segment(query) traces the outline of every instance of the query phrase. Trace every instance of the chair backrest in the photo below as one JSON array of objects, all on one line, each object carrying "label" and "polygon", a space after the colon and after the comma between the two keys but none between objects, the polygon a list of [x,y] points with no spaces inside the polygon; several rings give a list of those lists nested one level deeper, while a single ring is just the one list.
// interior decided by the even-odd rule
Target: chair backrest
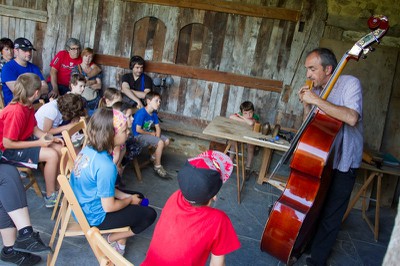
[{"label": "chair backrest", "polygon": [[91,227],[88,232],[88,240],[101,266],[105,265],[110,266],[108,265],[127,266],[132,266],[134,265],[130,262],[120,254],[108,243],[106,239],[102,237],[98,228],[96,227]]},{"label": "chair backrest", "polygon": [[90,229],[90,226],[77,199],[70,185],[68,178],[64,175],[60,174],[57,179],[60,185],[60,186],[64,193],[64,197],[67,199],[68,203],[72,210],[84,234],[86,235],[88,230]]},{"label": "chair backrest", "polygon": [[[76,124],[67,130],[62,131],[62,135],[67,148],[70,156],[73,161],[75,161],[77,154],[76,148],[78,150],[79,150],[83,148],[86,144],[87,139],[86,134],[86,123],[85,118],[81,117],[80,121]],[[72,136],[77,133],[81,136],[73,142]],[[83,139],[79,138],[83,136]],[[78,145],[75,144],[77,143]]]},{"label": "chair backrest", "polygon": [[61,150],[60,167],[60,174],[64,175],[68,177],[69,177],[70,173],[72,172],[73,166],[74,163],[69,154],[68,148],[67,147],[63,147]]},{"label": "chair backrest", "polygon": [[39,99],[38,102],[34,103],[33,106],[34,110],[36,111],[42,106],[46,103],[45,102],[43,99]]}]

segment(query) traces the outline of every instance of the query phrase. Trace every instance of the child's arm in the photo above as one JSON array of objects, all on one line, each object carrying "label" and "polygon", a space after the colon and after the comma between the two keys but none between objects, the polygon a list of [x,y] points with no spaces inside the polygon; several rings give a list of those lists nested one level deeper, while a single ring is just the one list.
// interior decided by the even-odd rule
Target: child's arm
[{"label": "child's arm", "polygon": [[48,118],[44,118],[43,126],[43,130],[41,131],[46,132],[55,135],[61,134],[63,132],[61,131],[67,130],[74,125],[79,122],[79,120],[77,121],[72,122],[68,124],[54,128],[53,127],[53,120],[52,120]]},{"label": "child's arm", "polygon": [[245,123],[251,126],[253,126],[255,122],[254,118],[248,119],[237,113],[236,113],[234,114],[229,117],[230,119]]},{"label": "child's arm", "polygon": [[42,136],[42,137],[36,140],[30,141],[15,141],[8,138],[3,137],[3,145],[5,149],[22,149],[36,147],[46,147],[50,145],[53,141],[45,140],[45,135]]},{"label": "child's arm", "polygon": [[131,204],[132,205],[136,205],[140,204],[141,200],[138,194],[134,194],[132,195],[125,193],[124,193],[117,189],[115,189],[115,197],[101,198],[101,203],[103,208],[105,212],[114,212],[122,209]]},{"label": "child's arm", "polygon": [[225,255],[215,256],[217,255],[211,254],[210,265],[211,266],[225,266]]},{"label": "child's arm", "polygon": [[155,127],[156,131],[156,135],[159,139],[161,136],[161,129],[159,125],[160,124],[156,124]]},{"label": "child's arm", "polygon": [[140,125],[136,125],[136,132],[140,134],[146,134],[154,136],[156,136],[156,132],[148,131],[143,130]]}]

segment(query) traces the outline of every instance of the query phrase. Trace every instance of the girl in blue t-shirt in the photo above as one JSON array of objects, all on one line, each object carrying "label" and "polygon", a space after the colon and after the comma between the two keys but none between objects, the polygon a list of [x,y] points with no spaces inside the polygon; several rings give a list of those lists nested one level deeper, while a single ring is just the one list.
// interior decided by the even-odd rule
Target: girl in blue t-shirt
[{"label": "girl in blue t-shirt", "polygon": [[87,129],[87,136],[88,140],[87,145],[78,155],[75,164],[71,177],[71,186],[75,194],[90,225],[95,226],[102,230],[130,226],[131,230],[127,232],[112,233],[106,237],[108,241],[120,254],[124,254],[126,239],[141,232],[151,225],[155,220],[157,215],[154,209],[143,205],[143,195],[139,193],[128,194],[115,188],[115,183],[117,176],[117,168],[113,161],[111,154],[115,146],[123,145],[127,138],[129,130],[127,126],[126,122],[121,124],[121,120],[115,118],[114,112],[119,112],[108,108],[99,108],[94,114],[89,121]]}]

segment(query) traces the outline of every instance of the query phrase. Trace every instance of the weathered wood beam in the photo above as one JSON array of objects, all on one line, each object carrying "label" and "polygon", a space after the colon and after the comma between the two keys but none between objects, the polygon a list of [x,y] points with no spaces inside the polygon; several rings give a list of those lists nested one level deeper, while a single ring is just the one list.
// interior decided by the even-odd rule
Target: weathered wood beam
[{"label": "weathered wood beam", "polygon": [[[280,93],[282,90],[283,82],[278,80],[271,80],[255,77],[231,73],[213,70],[204,69],[190,66],[158,62],[146,61],[146,65],[145,68],[146,72],[157,73],[178,76],[182,77],[222,83],[230,85],[240,86],[268,91],[271,91]],[[96,54],[95,59],[96,63],[103,65],[124,68],[128,68],[129,62],[128,58],[106,55],[100,54]]]},{"label": "weathered wood beam", "polygon": [[183,8],[187,8],[205,10],[217,12],[221,12],[249,16],[276,19],[294,21],[296,22],[300,20],[301,11],[299,10],[275,7],[270,7],[257,5],[245,4],[237,2],[232,2],[220,0],[124,0],[130,2],[135,2],[151,4],[163,5]]},{"label": "weathered wood beam", "polygon": [[47,22],[48,17],[47,16],[47,11],[40,10],[36,10],[28,8],[18,7],[0,4],[0,15],[3,16],[18,18],[24,19],[41,22]]}]

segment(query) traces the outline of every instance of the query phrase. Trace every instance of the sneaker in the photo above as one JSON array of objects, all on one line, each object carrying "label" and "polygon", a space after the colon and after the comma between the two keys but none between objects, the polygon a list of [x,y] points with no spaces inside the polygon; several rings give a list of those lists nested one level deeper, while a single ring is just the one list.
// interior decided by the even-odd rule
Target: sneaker
[{"label": "sneaker", "polygon": [[44,195],[45,207],[47,208],[51,208],[55,206],[56,204],[58,193],[58,191],[56,191],[52,193],[49,197],[45,196]]},{"label": "sneaker", "polygon": [[22,252],[29,252],[33,253],[47,251],[45,252],[50,252],[51,248],[45,245],[41,239],[38,232],[33,232],[31,235],[23,237],[18,236],[15,242],[14,246],[14,250]]},{"label": "sneaker", "polygon": [[162,178],[164,179],[168,179],[167,175],[167,171],[162,167],[164,166],[160,166],[158,167],[154,167],[154,171]]},{"label": "sneaker", "polygon": [[12,263],[23,266],[29,266],[38,264],[41,260],[41,257],[36,255],[24,252],[20,252],[15,250],[11,253],[9,254],[5,254],[2,250],[1,253],[1,261]]},{"label": "sneaker", "polygon": [[109,239],[110,234],[106,234],[108,235],[104,235],[104,237],[106,240],[113,248],[114,249],[120,254],[123,256],[125,252],[125,250],[122,250],[119,246],[117,242],[118,241],[110,242]]},{"label": "sneaker", "polygon": [[117,242],[118,241],[113,241],[115,242],[109,243],[113,248],[114,249],[121,255],[124,256],[125,250],[122,250]]}]

